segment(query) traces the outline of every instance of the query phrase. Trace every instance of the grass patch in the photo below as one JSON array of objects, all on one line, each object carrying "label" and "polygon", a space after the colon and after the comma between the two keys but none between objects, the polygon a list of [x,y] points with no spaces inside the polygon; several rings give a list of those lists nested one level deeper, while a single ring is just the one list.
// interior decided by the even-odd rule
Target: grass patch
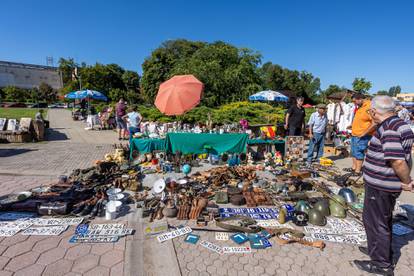
[{"label": "grass patch", "polygon": [[[0,108],[0,118],[15,119],[19,119],[23,117],[30,118],[34,119],[35,115],[38,111],[38,109],[36,108]],[[43,117],[46,118],[47,114],[47,109],[44,109]]]}]

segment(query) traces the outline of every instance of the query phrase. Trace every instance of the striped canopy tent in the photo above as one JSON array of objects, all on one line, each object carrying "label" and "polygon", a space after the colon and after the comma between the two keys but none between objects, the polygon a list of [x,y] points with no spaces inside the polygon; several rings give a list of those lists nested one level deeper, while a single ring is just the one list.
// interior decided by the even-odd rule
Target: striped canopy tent
[{"label": "striped canopy tent", "polygon": [[259,101],[270,102],[268,101],[277,102],[288,102],[289,100],[289,98],[279,92],[270,90],[264,90],[266,91],[261,91],[250,96],[249,95],[249,100],[252,101]]}]

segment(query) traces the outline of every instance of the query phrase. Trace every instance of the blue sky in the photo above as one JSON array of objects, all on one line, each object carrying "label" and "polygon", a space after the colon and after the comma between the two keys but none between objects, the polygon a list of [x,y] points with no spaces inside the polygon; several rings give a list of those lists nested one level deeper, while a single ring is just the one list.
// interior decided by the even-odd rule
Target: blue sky
[{"label": "blue sky", "polygon": [[248,47],[258,51],[263,55],[263,62],[270,61],[291,69],[305,70],[321,78],[322,89],[331,84],[350,87],[354,77],[365,77],[373,83],[372,93],[399,84],[404,92],[414,92],[414,1],[329,0],[247,1],[240,0],[194,1],[120,0],[82,1],[2,0],[0,4],[0,60],[45,64],[47,56],[53,56],[56,62],[59,57],[73,57],[79,62],[96,63],[117,63],[124,67],[141,73],[141,64],[147,56],[165,40],[180,38],[213,42],[220,39],[240,47]]}]

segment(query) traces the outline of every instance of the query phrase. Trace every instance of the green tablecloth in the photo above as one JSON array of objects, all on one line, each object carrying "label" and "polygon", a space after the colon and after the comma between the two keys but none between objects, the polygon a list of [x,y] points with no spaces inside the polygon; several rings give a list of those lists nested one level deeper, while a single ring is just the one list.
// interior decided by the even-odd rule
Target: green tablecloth
[{"label": "green tablecloth", "polygon": [[141,153],[147,153],[151,152],[155,150],[161,151],[165,151],[165,139],[149,139],[137,138],[133,138],[130,145],[131,149],[131,154],[133,150],[137,150]]},{"label": "green tablecloth", "polygon": [[202,133],[198,134],[194,133],[168,133],[166,137],[166,141],[165,145],[166,151],[174,153],[178,151],[184,154],[191,154],[212,153],[216,154],[229,153],[239,153],[246,152],[246,147],[248,138],[248,134],[214,134]]}]

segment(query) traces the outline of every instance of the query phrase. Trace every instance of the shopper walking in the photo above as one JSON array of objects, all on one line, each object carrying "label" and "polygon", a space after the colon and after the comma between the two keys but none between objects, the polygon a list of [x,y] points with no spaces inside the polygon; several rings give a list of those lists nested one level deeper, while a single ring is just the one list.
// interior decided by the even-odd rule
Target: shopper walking
[{"label": "shopper walking", "polygon": [[298,97],[296,100],[296,104],[293,105],[288,109],[285,120],[285,129],[288,130],[288,135],[291,136],[298,136],[303,135],[304,126],[305,118],[305,111],[303,107],[304,99],[303,97]]},{"label": "shopper walking", "polygon": [[318,152],[317,153],[316,158],[317,161],[323,156],[324,152],[324,148],[325,134],[328,121],[326,114],[326,104],[318,104],[317,107],[317,111],[311,114],[308,125],[309,125],[309,139],[310,137],[308,152],[307,161],[307,165],[310,166],[314,155],[314,151]]}]

